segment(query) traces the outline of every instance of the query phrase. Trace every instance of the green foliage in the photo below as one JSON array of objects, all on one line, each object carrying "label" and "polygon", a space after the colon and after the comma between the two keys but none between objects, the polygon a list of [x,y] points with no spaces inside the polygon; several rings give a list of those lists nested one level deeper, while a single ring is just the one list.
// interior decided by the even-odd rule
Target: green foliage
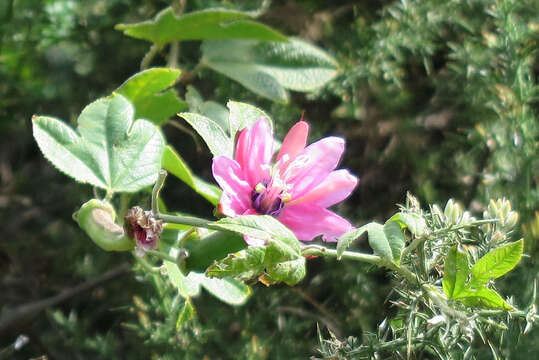
[{"label": "green foliage", "polygon": [[[325,358],[337,357],[344,358],[421,358],[458,359],[464,356],[484,356],[483,350],[504,349],[514,346],[509,339],[524,321],[530,329],[538,319],[534,296],[524,310],[517,310],[511,298],[506,300],[493,288],[490,280],[502,276],[514,268],[522,256],[523,241],[509,242],[509,238],[505,238],[505,245],[501,245],[495,233],[510,233],[512,229],[504,224],[502,218],[513,218],[514,214],[505,201],[493,202],[504,205],[505,211],[500,218],[492,219],[487,212],[484,220],[476,220],[468,216],[452,200],[448,202],[443,213],[438,206],[432,206],[427,212],[421,209],[417,200],[408,194],[407,204],[399,213],[414,219],[414,223],[425,223],[425,228],[417,234],[410,232],[408,245],[402,252],[400,264],[387,266],[394,271],[395,285],[392,301],[396,308],[396,314],[387,317],[378,325],[378,330],[359,339],[351,337],[344,341],[339,340],[333,335],[327,340],[320,338],[321,346],[319,350]],[[470,267],[471,254],[479,255],[480,259]],[[483,349],[476,339],[490,343],[490,347]],[[382,238],[383,226],[378,224],[376,236]],[[416,269],[411,276],[405,269]],[[385,224],[392,224],[398,225],[398,221],[389,221]],[[443,261],[443,269],[439,264]],[[348,251],[348,258],[352,258]]]},{"label": "green foliage", "polygon": [[288,42],[284,43],[230,40],[226,41],[205,41],[202,46],[203,64],[237,81],[250,90],[260,95],[279,102],[288,102],[289,96],[286,89],[305,92],[313,90],[322,86],[336,76],[338,67],[336,61],[323,51],[303,41],[296,39],[292,39]]},{"label": "green foliage", "polygon": [[513,308],[505,302],[498,293],[486,287],[489,281],[504,275],[515,267],[520,261],[522,255],[523,245],[522,240],[494,249],[486,254],[470,269],[468,258],[465,252],[461,251],[454,246],[450,251],[446,259],[444,268],[443,289],[448,298],[457,300],[474,307],[498,308],[511,310]]},{"label": "green foliage", "polygon": [[[0,249],[2,284],[0,323],[11,306],[42,299],[84,281],[90,281],[122,261],[135,261],[128,253],[107,253],[95,248],[68,215],[91,196],[89,187],[70,182],[43,160],[27,130],[32,111],[74,121],[84,105],[109,93],[142,67],[157,66],[182,69],[182,77],[166,93],[188,103],[190,111],[214,120],[231,139],[242,125],[230,127],[223,106],[231,99],[258,105],[273,116],[278,138],[305,112],[313,138],[332,133],[348,138],[343,165],[361,176],[361,184],[351,198],[336,210],[359,226],[374,219],[380,222],[396,212],[393,204],[402,200],[405,189],[429,203],[443,203],[451,196],[463,201],[422,210],[409,204],[395,216],[407,240],[399,265],[410,269],[431,286],[422,290],[392,270],[391,275],[356,262],[308,260],[308,275],[293,288],[254,286],[250,300],[242,308],[232,308],[205,294],[187,299],[180,295],[160,260],[147,256],[148,268],[136,263],[135,273],[49,308],[49,312],[0,335],[0,358],[19,333],[28,333],[31,342],[10,356],[21,360],[45,355],[52,358],[162,358],[166,359],[237,358],[242,359],[309,358],[316,343],[316,322],[322,329],[320,358],[507,359],[535,359],[538,350],[536,300],[532,282],[537,276],[538,229],[537,132],[537,5],[535,0],[453,1],[316,2],[308,1],[263,3],[219,1],[172,2],[178,19],[225,7],[232,13],[258,13],[261,30],[265,22],[281,32],[315,43],[338,60],[339,71],[326,86],[308,94],[292,94],[289,104],[273,103],[202,65],[198,41],[171,40],[171,44],[155,46],[144,56],[149,44],[110,30],[117,24],[152,19],[145,26],[155,26],[156,14],[169,4],[152,0],[135,4],[130,0],[49,1],[0,1],[0,127],[4,139],[0,144],[0,217],[6,219]],[[160,122],[168,143],[162,164],[188,186],[170,179],[162,199],[174,210],[207,215],[220,196],[208,170],[209,154],[196,149],[184,131],[176,131],[177,120],[154,112],[141,116],[135,103],[135,117]],[[447,299],[442,291],[448,258],[454,248],[466,252],[469,264],[477,264],[489,254],[523,236],[525,257],[511,273],[478,291],[481,296],[464,303]],[[192,235],[184,244],[191,256],[185,259],[185,267],[201,273],[216,260],[241,273],[242,259],[235,263],[231,254],[248,256],[242,236],[228,232]],[[121,218],[123,207],[148,202],[147,192],[123,194],[110,200]],[[352,238],[342,251],[367,250],[368,245]],[[497,303],[523,310],[480,309]],[[233,22],[240,23],[254,23],[249,15]],[[326,327],[336,334],[323,341]],[[492,223],[475,223],[481,214]],[[159,91],[148,94],[148,99],[159,98]],[[494,291],[510,298],[490,297]],[[191,188],[211,202],[201,201]],[[489,202],[491,197],[511,199]]]},{"label": "green foliage", "polygon": [[193,174],[191,170],[180,155],[169,145],[167,145],[163,154],[162,163],[163,169],[177,177],[206,199],[213,205],[217,205],[220,199],[221,191],[218,187],[208,182]]},{"label": "green foliage", "polygon": [[510,271],[520,262],[523,251],[523,240],[519,240],[519,241],[496,248],[486,254],[474,264],[471,270],[470,286],[478,286],[486,284],[490,281],[498,278],[504,275]]},{"label": "green foliage", "polygon": [[399,263],[402,251],[404,247],[406,240],[399,224],[394,216],[383,225],[374,222],[370,223],[346,233],[340,237],[337,246],[337,254],[339,258],[341,258],[345,250],[351,245],[353,241],[360,237],[363,233],[367,232],[369,244],[374,251],[375,254],[383,258]]},{"label": "green foliage", "polygon": [[249,20],[254,17],[251,13],[221,9],[207,9],[179,16],[175,16],[173,8],[169,7],[157,14],[154,20],[133,24],[118,24],[115,29],[123,31],[126,35],[150,41],[161,46],[173,41],[215,39],[249,39],[269,41],[287,41],[285,36],[265,25]]},{"label": "green foliage", "polygon": [[179,115],[191,125],[203,139],[214,156],[224,155],[232,159],[233,153],[233,145],[232,139],[229,138],[221,126],[213,120],[201,115],[193,113],[180,113]]},{"label": "green foliage", "polygon": [[153,68],[141,72],[134,75],[124,82],[116,91],[125,97],[131,102],[135,109],[135,118],[141,118],[150,120],[157,125],[161,125],[172,116],[186,108],[186,103],[179,99],[175,91],[171,87],[175,84],[181,73],[179,70],[164,68]]},{"label": "green foliage", "polygon": [[[62,172],[80,182],[87,183],[104,189],[108,192],[134,192],[155,182],[157,172],[160,168],[161,158],[164,148],[164,140],[158,129],[150,123],[140,119],[133,122],[133,107],[123,96],[117,95],[98,100],[86,107],[78,117],[78,133],[57,119],[37,115],[32,120],[34,136],[44,155]],[[137,173],[132,172],[130,168],[137,168]]]},{"label": "green foliage", "polygon": [[[261,248],[257,246],[252,250],[247,249],[239,253],[233,254],[211,266],[208,270],[208,274],[219,277],[233,275],[241,279],[250,278],[260,275],[259,280],[264,284],[269,285],[280,282],[284,282],[289,285],[293,285],[301,281],[306,274],[305,259],[301,253],[300,244],[293,232],[286,227],[273,217],[266,215],[244,215],[239,217],[222,219],[212,225],[223,229],[237,232],[250,238],[250,242],[257,242],[262,241],[265,247]],[[250,271],[247,266],[254,266]]]}]

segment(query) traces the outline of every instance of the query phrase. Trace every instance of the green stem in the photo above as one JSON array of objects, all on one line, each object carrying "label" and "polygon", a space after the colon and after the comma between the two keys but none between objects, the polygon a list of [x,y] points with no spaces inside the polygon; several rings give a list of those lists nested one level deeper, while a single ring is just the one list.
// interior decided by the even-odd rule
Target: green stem
[{"label": "green stem", "polygon": [[414,239],[403,251],[400,258],[403,258],[415,249],[424,242],[430,237],[444,233],[463,229],[473,227],[484,224],[499,222],[499,219],[487,219],[483,220],[479,220],[471,222],[466,224],[456,225],[452,225],[432,232],[421,236]]},{"label": "green stem", "polygon": [[150,49],[145,55],[142,60],[140,65],[140,69],[143,70],[147,69],[150,65],[152,61],[155,56],[161,49],[161,47],[156,44],[153,44],[150,48]]},{"label": "green stem", "polygon": [[155,273],[159,273],[160,271],[160,267],[154,267],[149,264],[146,260],[135,255],[137,254],[133,253],[133,255],[137,263],[148,272]]},{"label": "green stem", "polygon": [[[387,268],[396,272],[403,276],[410,281],[416,281],[417,277],[412,272],[402,265],[398,265],[391,261],[376,255],[366,254],[358,252],[344,251],[340,258],[363,262]],[[338,255],[336,250],[317,245],[307,245],[302,250],[302,255],[307,255],[338,258]]]},{"label": "green stem", "polygon": [[176,257],[171,256],[171,255],[154,250],[146,250],[145,252],[148,254],[152,255],[161,259],[162,260],[169,261],[175,263],[176,263],[177,260]]},{"label": "green stem", "polygon": [[216,230],[220,230],[219,228],[211,225],[212,221],[209,220],[191,216],[176,215],[172,215],[164,214],[160,213],[159,208],[158,201],[160,192],[164,184],[167,174],[166,170],[161,170],[158,175],[158,177],[152,191],[151,204],[151,208],[155,218],[163,220],[163,222],[168,223],[172,223],[191,226],[198,227],[206,228]]}]

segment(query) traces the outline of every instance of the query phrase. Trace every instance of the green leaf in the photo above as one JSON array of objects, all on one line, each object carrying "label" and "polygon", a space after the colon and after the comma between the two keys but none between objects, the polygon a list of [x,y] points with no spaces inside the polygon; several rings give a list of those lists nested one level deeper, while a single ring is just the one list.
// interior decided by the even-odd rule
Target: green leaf
[{"label": "green leaf", "polygon": [[296,284],[304,278],[306,274],[305,257],[298,257],[288,260],[279,262],[269,263],[266,266],[266,275],[261,278],[261,281],[267,285],[279,282],[283,282],[291,286]]},{"label": "green leaf", "polygon": [[366,225],[359,228],[354,229],[344,234],[338,239],[337,248],[336,247],[337,253],[337,258],[339,261],[345,251],[349,248],[353,241],[357,239],[364,233],[368,230],[368,226]]},{"label": "green leaf", "polygon": [[185,266],[187,271],[199,271],[204,272],[214,261],[223,259],[229,254],[237,252],[243,249],[247,246],[242,236],[240,236],[234,232],[224,231],[215,231],[204,237],[198,241],[191,241],[186,243],[185,247],[190,255],[185,260]]},{"label": "green leaf", "polygon": [[229,130],[228,124],[229,112],[227,108],[218,103],[214,101],[204,101],[199,93],[193,86],[189,85],[185,96],[187,102],[189,106],[189,112],[197,113],[213,120],[222,128],[227,135]]},{"label": "green leaf", "polygon": [[269,41],[286,41],[287,37],[265,25],[249,20],[254,16],[250,13],[223,9],[209,9],[189,13],[176,18],[173,9],[169,7],[158,13],[153,20],[132,24],[118,24],[115,28],[122,31],[127,35],[136,38],[150,41],[161,46],[170,42],[188,40],[221,39],[247,39]]},{"label": "green leaf", "polygon": [[288,102],[288,93],[285,89],[305,92],[314,90],[324,85],[336,76],[338,71],[338,66],[335,60],[326,53],[316,47],[298,39],[294,39],[285,43],[229,40],[225,41],[205,41],[202,46],[203,57],[202,62],[211,68],[237,81],[250,90],[260,95],[278,102]]},{"label": "green leaf", "polygon": [[209,183],[193,174],[181,156],[169,145],[166,145],[162,160],[162,166],[165,170],[174,175],[188,185],[207,200],[214,205],[218,205],[221,194],[221,189],[214,185]]},{"label": "green leaf", "polygon": [[400,261],[400,257],[406,241],[404,234],[401,229],[399,224],[394,221],[389,221],[384,224],[384,233],[388,241],[389,245],[391,249],[392,255],[393,260],[398,264]]},{"label": "green leaf", "polygon": [[181,73],[179,69],[161,68],[153,68],[137,73],[124,82],[116,91],[127,98],[131,102],[135,108],[135,117],[151,120],[155,125],[161,125],[172,116],[186,108],[187,104],[179,99],[175,91],[169,88],[174,85]]},{"label": "green leaf", "polygon": [[360,237],[363,233],[368,232],[368,241],[375,254],[382,257],[398,263],[405,244],[405,238],[400,228],[399,224],[393,221],[389,221],[384,225],[373,222],[365,225],[357,229],[352,230],[344,234],[339,238],[337,246],[337,258],[340,259],[345,250],[350,246],[353,241]]},{"label": "green leaf", "polygon": [[268,244],[273,244],[274,250],[278,251],[284,254],[297,255],[301,254],[300,244],[293,232],[272,216],[266,215],[245,215],[232,218],[228,217],[211,224],[224,230],[232,231],[257,239],[261,240]]},{"label": "green leaf", "polygon": [[222,219],[211,224],[227,230],[234,231],[250,237],[262,240],[267,244],[265,248],[264,264],[267,274],[261,281],[268,285],[278,282],[284,282],[289,285],[293,285],[299,282],[306,275],[305,260],[301,253],[301,249],[300,244],[293,232],[287,228],[277,220],[271,216],[265,215],[245,215],[237,217]]},{"label": "green leaf", "polygon": [[217,277],[221,278],[226,277],[234,278],[239,280],[246,281],[255,278],[264,272],[265,247],[250,246],[248,248],[235,253],[230,254],[224,259],[217,261],[206,270],[206,275],[210,277]]},{"label": "green leaf", "polygon": [[465,289],[469,273],[469,264],[467,255],[456,246],[451,248],[445,260],[444,271],[444,276],[442,282],[444,292],[449,299],[458,297]]},{"label": "green leaf", "polygon": [[189,274],[189,276],[185,276],[180,270],[178,266],[174,263],[169,261],[163,261],[167,271],[167,275],[171,283],[177,288],[180,295],[185,298],[196,296],[200,293],[200,286],[199,281]]},{"label": "green leaf", "polygon": [[367,227],[369,244],[374,251],[375,254],[386,259],[393,260],[393,255],[391,247],[384,231],[384,226],[380,224],[372,222],[366,225]]},{"label": "green leaf", "polygon": [[492,250],[486,254],[474,264],[471,270],[471,286],[475,287],[486,284],[492,279],[498,278],[510,271],[519,263],[523,252],[523,239]]},{"label": "green leaf", "polygon": [[510,310],[514,309],[510,305],[506,303],[504,299],[495,291],[483,286],[477,289],[466,289],[459,293],[459,295],[455,299],[469,306],[478,308],[495,309]]},{"label": "green leaf", "polygon": [[214,296],[226,303],[232,305],[240,305],[244,304],[252,293],[250,287],[239,281],[234,279],[228,278],[218,279],[220,278],[207,278],[204,274],[194,273],[190,273],[197,277],[203,287]]},{"label": "green leaf", "polygon": [[161,159],[164,148],[164,139],[159,130],[150,122],[143,120],[133,121],[133,107],[122,95],[115,95],[100,99],[88,105],[79,116],[77,132],[57,119],[38,115],[32,118],[34,136],[44,156],[62,172],[80,182],[87,183],[111,192],[135,192],[154,183],[161,166]]},{"label": "green leaf", "polygon": [[190,298],[186,298],[185,301],[184,305],[178,316],[178,318],[176,324],[176,329],[179,330],[183,327],[183,325],[196,316],[196,312],[194,307],[191,302]]},{"label": "green leaf", "polygon": [[413,234],[417,236],[423,235],[426,229],[426,223],[423,217],[416,214],[400,212],[391,217],[388,221],[396,221],[400,224],[401,228],[407,228]]},{"label": "green leaf", "polygon": [[231,137],[235,137],[235,135],[238,131],[247,127],[251,127],[255,123],[261,118],[265,119],[273,132],[273,122],[269,116],[263,111],[256,107],[249,104],[238,102],[232,101],[228,101],[227,106],[229,110],[228,127],[229,125],[229,133]]},{"label": "green leaf", "polygon": [[232,159],[233,155],[233,142],[219,125],[211,119],[201,115],[193,113],[180,113],[178,115],[186,120],[197,132],[203,139],[214,156],[224,155]]}]

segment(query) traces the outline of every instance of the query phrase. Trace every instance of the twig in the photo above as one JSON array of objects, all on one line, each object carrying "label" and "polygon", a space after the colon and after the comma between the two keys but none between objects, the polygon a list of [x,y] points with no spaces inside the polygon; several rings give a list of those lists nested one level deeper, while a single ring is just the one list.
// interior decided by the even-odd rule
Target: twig
[{"label": "twig", "polygon": [[125,263],[107,272],[96,279],[90,280],[71,288],[67,288],[55,296],[21,305],[9,311],[4,312],[4,314],[0,319],[0,334],[18,325],[28,323],[48,307],[55,306],[63,302],[101,285],[102,284],[128,273],[130,269],[129,263]]},{"label": "twig", "polygon": [[140,69],[143,70],[147,69],[150,65],[152,61],[155,56],[160,50],[161,49],[158,45],[154,44],[150,47],[149,51],[144,55],[140,65]]}]

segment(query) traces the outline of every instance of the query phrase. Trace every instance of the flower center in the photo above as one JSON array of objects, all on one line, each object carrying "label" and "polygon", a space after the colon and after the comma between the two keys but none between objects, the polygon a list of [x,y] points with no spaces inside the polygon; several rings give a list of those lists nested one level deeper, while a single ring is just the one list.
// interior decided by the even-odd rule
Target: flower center
[{"label": "flower center", "polygon": [[288,195],[286,191],[286,186],[275,178],[267,179],[262,182],[257,184],[251,195],[252,205],[256,212],[262,215],[270,215],[276,217],[280,214],[287,200]]}]

